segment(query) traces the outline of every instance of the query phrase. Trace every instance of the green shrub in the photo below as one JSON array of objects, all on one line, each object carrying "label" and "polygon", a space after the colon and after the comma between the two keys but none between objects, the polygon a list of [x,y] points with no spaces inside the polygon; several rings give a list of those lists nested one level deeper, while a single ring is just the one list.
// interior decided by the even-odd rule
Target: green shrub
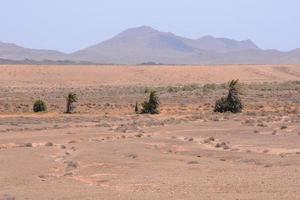
[{"label": "green shrub", "polygon": [[47,107],[45,102],[44,101],[39,99],[40,100],[37,100],[34,102],[33,109],[34,112],[45,112],[47,111]]},{"label": "green shrub", "polygon": [[239,93],[237,85],[238,84],[238,80],[232,80],[228,85],[228,93],[227,97],[222,97],[221,99],[217,100],[215,105],[214,112],[218,112],[222,113],[227,112],[237,113],[242,112],[243,106],[243,105],[239,96]]},{"label": "green shrub", "polygon": [[151,91],[149,96],[149,100],[142,103],[142,108],[141,113],[144,114],[159,114],[159,103],[160,105],[159,99],[155,91]]},{"label": "green shrub", "polygon": [[77,94],[75,93],[71,93],[73,92],[69,93],[66,97],[66,103],[67,101],[66,108],[66,113],[72,113],[74,111],[75,107],[74,103],[78,101]]}]

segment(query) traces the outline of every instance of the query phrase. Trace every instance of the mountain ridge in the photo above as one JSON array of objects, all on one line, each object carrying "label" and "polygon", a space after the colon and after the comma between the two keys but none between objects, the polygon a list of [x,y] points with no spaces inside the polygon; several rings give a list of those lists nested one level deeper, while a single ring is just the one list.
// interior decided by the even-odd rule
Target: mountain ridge
[{"label": "mountain ridge", "polygon": [[241,40],[241,41],[225,38],[218,38],[210,35],[206,35],[197,39],[192,39],[176,35],[170,32],[162,32],[154,29],[148,26],[140,26],[142,27],[131,28],[124,31],[109,39],[99,43],[69,54],[53,50],[34,49],[26,48],[10,43],[6,43],[0,42],[0,58],[11,60],[25,60],[44,61],[42,60],[97,63],[106,64],[104,63],[115,64],[135,64],[151,62],[151,63],[174,64],[291,64],[300,63],[300,48],[292,50],[288,52],[284,52],[277,50],[264,50],[260,48],[251,40]]}]

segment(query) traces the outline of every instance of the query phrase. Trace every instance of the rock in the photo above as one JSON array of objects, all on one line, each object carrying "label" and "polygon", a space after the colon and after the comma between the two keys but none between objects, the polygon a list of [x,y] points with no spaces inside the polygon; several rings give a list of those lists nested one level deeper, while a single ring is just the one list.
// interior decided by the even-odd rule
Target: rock
[{"label": "rock", "polygon": [[27,143],[23,146],[28,147],[32,147],[32,143]]},{"label": "rock", "polygon": [[38,177],[42,179],[45,179],[47,177],[44,175],[39,175]]},{"label": "rock", "polygon": [[219,144],[218,142],[215,146],[216,148],[220,148],[221,146],[220,142]]},{"label": "rock", "polygon": [[129,154],[128,157],[134,159],[138,157],[138,155],[136,154]]},{"label": "rock", "polygon": [[268,153],[269,151],[270,150],[267,149],[263,150],[263,153]]},{"label": "rock", "polygon": [[289,128],[285,125],[284,125],[279,128],[282,130]]},{"label": "rock", "polygon": [[214,137],[210,137],[206,139],[205,138],[204,143],[209,143],[216,140],[215,139]]},{"label": "rock", "polygon": [[138,133],[140,134],[136,134],[135,137],[141,138],[143,135],[144,134]]},{"label": "rock", "polygon": [[53,143],[52,142],[48,142],[44,145],[48,147],[54,146],[53,145]]},{"label": "rock", "polygon": [[74,174],[72,172],[68,172],[63,175],[65,176],[70,176]]},{"label": "rock", "polygon": [[271,164],[267,164],[263,166],[265,167],[263,168],[268,168],[273,166]]},{"label": "rock", "polygon": [[72,169],[76,169],[78,167],[78,163],[76,161],[70,160],[72,161],[68,161],[67,164],[67,169],[71,170]]},{"label": "rock", "polygon": [[187,164],[199,164],[199,162],[197,161],[191,161],[187,162]]}]

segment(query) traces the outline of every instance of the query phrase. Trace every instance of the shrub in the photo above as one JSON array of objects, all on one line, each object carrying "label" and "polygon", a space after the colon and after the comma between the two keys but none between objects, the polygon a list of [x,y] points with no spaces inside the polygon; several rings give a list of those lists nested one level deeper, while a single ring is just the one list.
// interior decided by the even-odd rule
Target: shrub
[{"label": "shrub", "polygon": [[69,93],[66,97],[66,103],[67,101],[66,109],[66,113],[71,113],[73,112],[75,108],[74,103],[78,101],[77,95],[76,94],[71,92],[72,93]]},{"label": "shrub", "polygon": [[239,92],[237,87],[238,81],[239,80],[232,80],[228,85],[228,93],[227,97],[222,97],[221,99],[217,100],[215,106],[214,111],[217,112],[223,113],[226,112],[238,113],[242,111],[243,107],[243,105],[240,98],[239,97]]},{"label": "shrub", "polygon": [[155,91],[151,91],[149,96],[149,100],[144,102],[143,104],[142,102],[142,108],[141,113],[144,114],[159,114],[159,103],[160,105],[159,99]]},{"label": "shrub", "polygon": [[170,93],[176,93],[181,89],[178,87],[167,87],[167,92]]},{"label": "shrub", "polygon": [[193,91],[199,89],[199,86],[196,84],[188,84],[190,85],[185,85],[182,87],[182,91]]},{"label": "shrub", "polygon": [[39,99],[40,100],[37,100],[34,102],[33,109],[34,112],[45,112],[47,111],[47,107],[45,102],[44,101]]},{"label": "shrub", "polygon": [[204,93],[206,93],[210,92],[214,90],[216,90],[217,86],[216,84],[205,84],[205,86],[204,84],[202,89]]}]

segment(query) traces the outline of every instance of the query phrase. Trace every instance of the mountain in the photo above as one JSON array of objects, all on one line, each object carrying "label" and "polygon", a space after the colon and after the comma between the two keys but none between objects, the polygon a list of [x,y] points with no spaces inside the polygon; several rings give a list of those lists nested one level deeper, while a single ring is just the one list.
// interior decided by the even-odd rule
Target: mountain
[{"label": "mountain", "polygon": [[161,32],[147,26],[142,27],[132,28],[125,31],[108,40],[70,54],[65,54],[57,51],[47,50],[40,50],[24,48],[14,44],[0,43],[0,59],[17,60],[20,62],[23,60],[33,62],[38,61],[38,63],[49,63],[53,62],[64,63],[71,63],[75,62],[79,63],[122,64],[156,63],[169,64],[291,64],[300,63],[300,48],[289,52],[283,52],[276,50],[265,50],[261,49],[254,43],[250,40],[239,41],[225,38],[217,38],[209,35],[196,39],[191,39],[179,36],[169,32]]},{"label": "mountain", "polygon": [[[238,41],[222,38],[217,38],[210,36],[206,36],[195,40],[177,36],[171,33],[160,32],[150,27],[144,26],[141,27],[129,29],[108,40],[101,43],[76,52],[71,55],[71,58],[75,60],[88,60],[88,61],[105,63],[130,64],[140,63],[150,61],[160,63],[177,63],[184,64],[197,63],[202,61],[195,58],[198,54],[205,54],[209,57],[214,54],[234,52],[246,50],[260,50],[251,40],[243,41]],[[193,61],[187,60],[193,56]]]},{"label": "mountain", "polygon": [[66,55],[60,52],[52,50],[41,50],[25,48],[14,44],[0,42],[0,58],[4,59],[15,60],[21,60],[30,59],[39,61],[44,60],[59,60],[63,59]]}]

